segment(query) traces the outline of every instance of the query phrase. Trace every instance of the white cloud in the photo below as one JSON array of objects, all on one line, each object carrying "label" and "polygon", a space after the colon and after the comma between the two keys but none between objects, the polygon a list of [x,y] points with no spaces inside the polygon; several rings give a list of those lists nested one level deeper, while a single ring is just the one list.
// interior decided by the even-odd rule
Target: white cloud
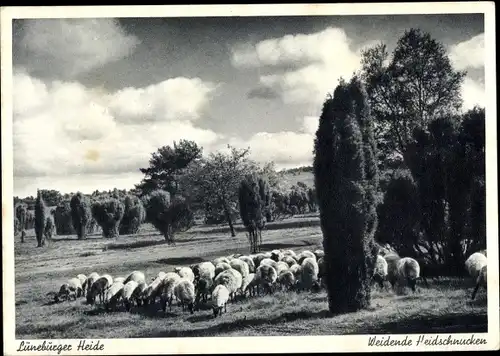
[{"label": "white cloud", "polygon": [[486,95],[484,85],[482,85],[476,81],[473,80],[469,77],[465,77],[462,86],[462,100],[463,98],[462,110],[466,111],[473,108],[475,105],[479,105],[481,107],[485,107],[486,101]]},{"label": "white cloud", "polygon": [[[124,125],[114,116],[113,111],[108,107],[109,101],[101,92],[87,88],[78,83],[51,82],[46,84],[23,73],[16,73],[14,80],[14,177],[59,177],[82,174],[116,174],[136,171],[141,167],[146,166],[151,153],[159,147],[183,138],[189,138],[204,146],[214,143],[219,136],[212,131],[195,127],[190,121],[173,119],[166,110],[162,113],[171,120],[153,122],[149,121]],[[184,90],[183,94],[190,96],[189,90]],[[190,111],[192,117],[196,117],[195,111]],[[125,106],[128,102],[124,101],[120,103]],[[123,109],[115,105],[114,109]]]},{"label": "white cloud", "polygon": [[302,65],[299,69],[291,70],[280,73],[267,74],[260,77],[260,84],[277,92],[281,95],[285,103],[292,103],[317,105],[323,102],[328,92],[334,91],[340,77],[348,79],[352,76],[353,72],[359,69],[360,61],[359,50],[351,49],[351,42],[342,28],[328,28],[323,31],[311,34],[287,35],[281,38],[275,38],[262,41],[253,46],[248,45],[233,49],[232,62],[236,67],[271,66],[298,64]]},{"label": "white cloud", "polygon": [[125,88],[113,94],[109,97],[109,107],[118,120],[123,122],[152,121],[191,120],[198,119],[202,111],[208,103],[210,96],[217,87],[216,84],[205,82],[198,78],[187,78],[179,77],[177,78],[169,79],[159,83],[151,85],[145,88]]},{"label": "white cloud", "polygon": [[307,116],[303,118],[302,123],[302,130],[306,133],[308,133],[312,135],[315,135],[319,125],[319,117],[311,116]]},{"label": "white cloud", "polygon": [[25,64],[28,70],[34,70],[43,72],[56,70],[65,77],[73,77],[79,74],[102,66],[107,63],[119,60],[129,55],[140,42],[135,36],[127,35],[120,26],[117,20],[113,19],[28,19],[23,21],[23,35],[20,41],[20,47],[23,52],[23,57],[29,62]]},{"label": "white cloud", "polygon": [[449,56],[455,69],[460,70],[471,68],[480,68],[484,67],[485,56],[484,41],[484,32],[482,34],[475,36],[468,40],[459,43],[450,47],[449,52]]}]

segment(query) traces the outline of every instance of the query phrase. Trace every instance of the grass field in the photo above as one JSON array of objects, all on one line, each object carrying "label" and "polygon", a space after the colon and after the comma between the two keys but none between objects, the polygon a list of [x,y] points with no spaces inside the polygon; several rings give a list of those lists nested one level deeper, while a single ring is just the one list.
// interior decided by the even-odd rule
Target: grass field
[{"label": "grass field", "polygon": [[[28,339],[57,338],[124,338],[147,337],[215,336],[319,335],[350,334],[487,332],[486,291],[480,291],[475,301],[470,301],[471,280],[447,279],[430,282],[428,289],[420,285],[416,294],[397,296],[391,291],[374,291],[372,309],[350,314],[333,316],[329,315],[325,291],[314,293],[277,293],[272,296],[250,298],[227,305],[227,314],[214,320],[211,309],[206,308],[191,314],[174,305],[171,312],[164,313],[158,304],[149,309],[135,308],[129,314],[122,309],[110,313],[99,307],[86,305],[84,298],[54,305],[47,293],[57,291],[62,283],[80,273],[88,274],[95,271],[101,274],[108,273],[115,277],[124,276],[136,269],[144,271],[147,277],[156,275],[160,271],[170,271],[175,266],[192,264],[237,252],[248,253],[248,241],[238,225],[236,238],[231,238],[226,227],[208,226],[196,227],[177,236],[177,245],[173,247],[165,244],[161,236],[146,224],[138,235],[122,236],[115,240],[103,239],[96,235],[80,242],[73,236],[56,237],[46,248],[37,248],[31,232],[25,244],[19,244],[16,237],[15,256],[16,338]],[[285,248],[297,251],[321,247],[322,237],[317,217],[296,217],[269,225],[263,236],[263,250]]]}]

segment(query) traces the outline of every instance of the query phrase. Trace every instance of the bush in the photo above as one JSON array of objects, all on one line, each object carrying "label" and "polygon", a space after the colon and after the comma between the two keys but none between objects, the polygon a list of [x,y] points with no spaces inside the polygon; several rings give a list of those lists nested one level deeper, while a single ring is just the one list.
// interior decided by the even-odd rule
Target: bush
[{"label": "bush", "polygon": [[82,239],[86,237],[88,224],[92,216],[91,209],[91,205],[89,200],[86,196],[79,192],[77,192],[71,199],[70,203],[71,211],[71,216],[74,228],[77,234],[78,239]]},{"label": "bush", "polygon": [[124,215],[125,208],[123,203],[119,200],[115,198],[111,198],[104,200],[95,202],[92,206],[92,215],[96,222],[102,229],[102,233],[105,238],[114,238],[119,236],[119,229],[120,223]]},{"label": "bush", "polygon": [[70,202],[69,200],[61,202],[55,209],[54,219],[55,227],[57,235],[71,235],[76,233],[75,229],[73,225],[72,216],[72,212]]},{"label": "bush", "polygon": [[145,218],[145,210],[143,205],[141,201],[138,197],[132,195],[128,195],[125,199],[124,204],[124,215],[121,221],[119,231],[120,235],[132,234],[136,234],[138,232],[140,225],[144,222]]},{"label": "bush", "polygon": [[15,233],[24,231],[26,229],[27,221],[27,205],[23,203],[19,203],[15,208],[15,218],[17,221],[17,229],[15,226]]},{"label": "bush", "polygon": [[37,198],[35,204],[35,231],[37,242],[37,247],[41,247],[45,245],[45,230],[47,215],[47,208],[42,197],[40,190],[37,190]]}]

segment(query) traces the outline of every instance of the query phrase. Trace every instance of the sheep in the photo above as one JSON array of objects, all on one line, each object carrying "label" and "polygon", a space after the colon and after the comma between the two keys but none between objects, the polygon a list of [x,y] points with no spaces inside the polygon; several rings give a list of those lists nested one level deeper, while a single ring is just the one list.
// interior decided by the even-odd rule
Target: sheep
[{"label": "sheep", "polygon": [[231,268],[231,267],[229,263],[221,262],[215,266],[215,277],[216,277],[221,273],[226,270]]},{"label": "sheep", "polygon": [[121,296],[123,304],[124,304],[127,311],[130,311],[132,305],[132,301],[134,296],[134,292],[136,291],[139,286],[139,282],[132,280],[130,280],[125,284],[121,292]]},{"label": "sheep", "polygon": [[124,277],[116,277],[118,278],[114,278],[114,282],[121,282],[123,284],[126,278]]},{"label": "sheep", "polygon": [[266,258],[262,260],[259,266],[264,265],[268,265],[272,267],[276,270],[277,268],[277,262],[269,258]]},{"label": "sheep", "polygon": [[202,301],[206,303],[208,296],[210,293],[213,284],[213,280],[207,276],[205,276],[198,278],[195,282],[195,286],[196,296],[195,305],[198,306],[201,299]]},{"label": "sheep", "polygon": [[246,278],[248,276],[249,272],[249,267],[247,263],[239,259],[234,259],[230,261],[230,267],[238,271],[242,276],[242,278]]},{"label": "sheep", "polygon": [[250,296],[252,291],[253,286],[251,287],[249,287],[249,286],[255,278],[255,273],[250,273],[247,277],[243,278],[241,289],[242,295],[245,296],[248,289]]},{"label": "sheep", "polygon": [[301,273],[301,265],[297,264],[293,264],[289,269],[289,271],[293,273],[296,279],[296,281],[299,277]]},{"label": "sheep", "polygon": [[249,296],[255,296],[256,291],[258,295],[258,289],[260,282],[259,277],[258,279],[257,274],[250,274],[246,281],[248,283],[243,291],[243,293],[245,296],[247,291],[249,292]]},{"label": "sheep", "polygon": [[316,260],[316,256],[312,252],[308,250],[304,250],[298,255],[297,256],[297,261],[300,265],[306,258],[312,258],[315,260]]},{"label": "sheep", "polygon": [[282,252],[285,258],[287,256],[291,257],[295,259],[297,257],[296,253],[292,250],[285,250]]},{"label": "sheep", "polygon": [[238,258],[246,263],[248,263],[247,264],[249,268],[249,273],[254,273],[255,271],[255,264],[252,258],[248,256],[240,256]]},{"label": "sheep", "polygon": [[212,304],[214,316],[215,317],[219,316],[217,315],[222,315],[222,309],[224,306],[224,312],[227,312],[227,303],[231,294],[225,285],[220,284],[216,286],[212,293]]},{"label": "sheep", "polygon": [[238,258],[243,255],[239,253],[234,253],[236,254],[232,254],[226,257],[230,262],[233,258],[234,259]]},{"label": "sheep", "polygon": [[265,259],[266,258],[264,254],[263,253],[259,253],[255,255],[254,254],[253,261],[256,269],[259,265],[260,265],[261,261]]},{"label": "sheep", "polygon": [[[126,284],[131,281],[135,281],[135,282],[139,283],[142,281],[146,282],[146,278],[143,272],[139,271],[134,271],[128,275],[124,282],[124,284]],[[159,272],[162,273],[164,272]]]},{"label": "sheep", "polygon": [[182,306],[183,310],[187,307],[191,314],[195,313],[194,312],[195,290],[193,283],[189,280],[184,278],[180,278],[182,279],[175,285],[174,290],[174,294],[177,299]]},{"label": "sheep", "polygon": [[277,282],[279,286],[280,286],[283,291],[283,289],[287,289],[289,290],[293,288],[296,282],[296,280],[294,274],[289,270],[285,270],[287,271],[283,271],[278,275]]},{"label": "sheep", "polygon": [[148,305],[149,304],[153,304],[156,302],[156,298],[160,292],[160,287],[162,284],[167,275],[167,273],[165,273],[160,276],[159,274],[144,291],[142,295],[143,302],[144,306]]},{"label": "sheep", "polygon": [[475,288],[472,294],[471,299],[474,300],[479,287],[483,286],[486,290],[487,286],[487,265],[486,265],[482,267],[482,268],[477,279]]},{"label": "sheep", "polygon": [[315,288],[313,287],[318,287],[317,278],[318,280],[319,267],[315,258],[311,257],[306,257],[303,261],[301,265],[301,272],[299,276],[299,279],[296,284],[297,284],[298,290],[309,290]]},{"label": "sheep", "polygon": [[390,283],[393,288],[394,288],[396,281],[398,277],[397,270],[397,265],[398,261],[402,258],[395,252],[389,252],[385,247],[384,250],[380,250],[379,253],[382,257],[383,256],[386,261],[388,266],[387,269],[387,279]]},{"label": "sheep", "polygon": [[320,249],[318,249],[314,251],[314,256],[315,254],[316,260],[317,260],[325,256],[324,250]]},{"label": "sheep", "polygon": [[87,279],[86,275],[82,274],[78,274],[77,277],[79,279],[82,286],[82,290],[84,289],[84,285],[85,285]]},{"label": "sheep", "polygon": [[[465,262],[465,266],[468,273],[472,278],[475,281],[476,285],[472,295],[472,299],[474,299],[478,289],[482,285],[486,286],[486,281],[485,276],[482,276],[482,271],[487,265],[487,257],[483,253],[477,252],[471,255]],[[486,274],[486,268],[484,272]]]},{"label": "sheep", "polygon": [[188,280],[192,283],[194,282],[194,274],[191,268],[187,267],[176,267],[175,269],[174,267],[174,272],[178,274],[182,278],[184,278]]},{"label": "sheep", "polygon": [[139,282],[137,287],[133,292],[132,296],[132,300],[135,300],[137,305],[140,306],[142,303],[142,298],[144,294],[148,287],[148,285],[144,280]]},{"label": "sheep", "polygon": [[258,267],[256,272],[257,284],[263,286],[265,290],[266,289],[268,293],[272,293],[273,286],[276,281],[278,276],[276,270],[271,266],[267,264],[263,264]]},{"label": "sheep", "polygon": [[82,285],[82,286],[85,296],[88,294],[93,283],[100,277],[98,273],[94,272],[92,272],[87,278],[85,282]]},{"label": "sheep", "polygon": [[156,277],[152,277],[151,280],[152,281],[154,281],[159,278],[161,280],[163,280],[166,274],[165,272],[161,271],[160,271]]},{"label": "sheep", "polygon": [[289,268],[288,264],[282,261],[281,261],[277,263],[275,268],[278,275],[278,276],[283,272],[288,270]]},{"label": "sheep", "polygon": [[326,287],[326,281],[324,277],[325,277],[326,267],[326,263],[324,257],[322,257],[317,260],[318,265],[318,279],[320,280],[320,284],[321,286]]},{"label": "sheep", "polygon": [[297,261],[291,256],[286,255],[282,260],[282,262],[283,262],[287,263],[289,267],[290,267],[295,264],[297,264]]},{"label": "sheep", "polygon": [[217,266],[220,263],[225,263],[229,264],[230,260],[228,258],[224,257],[220,257],[215,259],[211,262],[215,265],[213,266]]},{"label": "sheep", "polygon": [[177,283],[181,281],[181,277],[176,273],[171,273],[164,279],[161,286],[160,295],[160,300],[162,308],[165,313],[167,304],[169,305],[169,309],[171,310],[172,302],[174,295],[174,289]]},{"label": "sheep", "polygon": [[380,256],[382,255],[377,255],[377,257],[375,265],[373,277],[373,281],[379,285],[381,289],[384,289],[384,281],[386,280],[388,272],[388,264],[384,257]]},{"label": "sheep", "polygon": [[111,276],[107,274],[105,274],[97,279],[92,285],[90,290],[88,294],[87,295],[87,302],[90,304],[94,304],[96,296],[99,295],[100,303],[103,303],[105,295],[106,290],[113,284],[113,280]]},{"label": "sheep", "polygon": [[281,261],[282,260],[284,256],[282,252],[279,250],[275,250],[271,251],[271,256],[270,258],[277,262]]},{"label": "sheep", "polygon": [[71,278],[71,279],[66,282],[67,283],[62,284],[59,291],[54,298],[55,301],[58,302],[62,299],[70,300],[70,297],[73,296],[75,300],[82,295],[83,291],[82,285],[79,278]]},{"label": "sheep", "polygon": [[418,263],[414,258],[406,257],[397,259],[394,268],[394,262],[390,262],[386,260],[388,263],[388,272],[387,276],[393,288],[396,284],[402,292],[407,284],[415,293],[416,289],[416,283],[420,276],[420,267]]},{"label": "sheep", "polygon": [[209,262],[202,262],[198,264],[191,267],[192,270],[195,277],[195,279],[200,278],[206,278],[213,279],[215,276],[215,267],[213,263]]},{"label": "sheep", "polygon": [[115,308],[118,300],[121,297],[124,286],[123,282],[115,280],[111,286],[106,290],[105,297],[104,301],[105,303],[106,310],[109,310],[110,307]]},{"label": "sheep", "polygon": [[235,295],[237,291],[241,289],[243,281],[243,277],[242,277],[241,273],[234,269],[230,268],[222,272],[215,278],[213,287],[215,288],[217,285],[222,284],[226,286],[230,293],[231,299],[234,300]]}]

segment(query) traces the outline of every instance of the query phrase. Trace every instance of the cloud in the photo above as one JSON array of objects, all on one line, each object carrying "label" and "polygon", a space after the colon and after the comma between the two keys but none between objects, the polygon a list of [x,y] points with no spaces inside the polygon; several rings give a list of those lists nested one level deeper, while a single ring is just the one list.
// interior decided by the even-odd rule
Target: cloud
[{"label": "cloud", "polygon": [[[63,82],[55,81],[46,84],[23,73],[15,73],[14,78],[14,177],[40,177],[44,176],[57,177],[78,174],[97,174],[133,172],[146,165],[151,153],[161,146],[169,144],[182,138],[189,138],[204,146],[215,142],[219,137],[215,132],[195,127],[191,121],[175,119],[166,112],[162,112],[169,120],[134,122],[124,125],[114,114],[114,110],[126,110],[115,103],[112,110],[109,106],[110,101],[100,91],[87,88],[77,82]],[[191,117],[196,117],[195,112],[190,110]],[[129,102],[121,101],[122,106],[126,106]],[[184,95],[189,95],[189,91],[184,91]],[[108,97],[114,97],[112,92]]]},{"label": "cloud", "polygon": [[31,73],[57,73],[59,77],[72,78],[79,74],[121,59],[132,53],[140,42],[138,38],[125,33],[116,19],[27,19],[22,21],[19,43],[19,57],[15,62],[25,67]]},{"label": "cloud", "polygon": [[263,86],[261,86],[253,89],[248,92],[247,97],[247,98],[251,99],[255,98],[262,99],[267,99],[269,100],[274,99],[279,97],[279,94],[271,88]]},{"label": "cloud", "polygon": [[484,108],[486,103],[486,95],[484,85],[474,80],[469,77],[465,77],[462,86],[462,100],[463,98],[462,110],[466,111],[473,108],[476,104],[477,105]]},{"label": "cloud", "polygon": [[287,35],[283,37],[264,40],[252,46],[248,44],[234,48],[232,52],[232,62],[235,67],[241,68],[261,66],[275,67],[300,63],[299,69],[287,70],[282,73],[274,73],[261,75],[259,79],[261,87],[267,88],[280,94],[285,103],[296,104],[306,104],[317,105],[324,101],[327,93],[333,91],[340,77],[348,78],[359,68],[360,62],[359,50],[352,50],[351,42],[343,29],[337,28],[328,28],[323,31],[311,34]]},{"label": "cloud", "polygon": [[302,128],[303,132],[308,133],[312,135],[315,135],[319,125],[319,117],[309,116],[307,116],[303,118],[302,123]]},{"label": "cloud", "polygon": [[459,70],[463,70],[469,68],[480,68],[484,67],[485,56],[484,41],[484,33],[473,37],[466,41],[461,42],[450,47],[449,52],[449,56],[455,69]]}]

